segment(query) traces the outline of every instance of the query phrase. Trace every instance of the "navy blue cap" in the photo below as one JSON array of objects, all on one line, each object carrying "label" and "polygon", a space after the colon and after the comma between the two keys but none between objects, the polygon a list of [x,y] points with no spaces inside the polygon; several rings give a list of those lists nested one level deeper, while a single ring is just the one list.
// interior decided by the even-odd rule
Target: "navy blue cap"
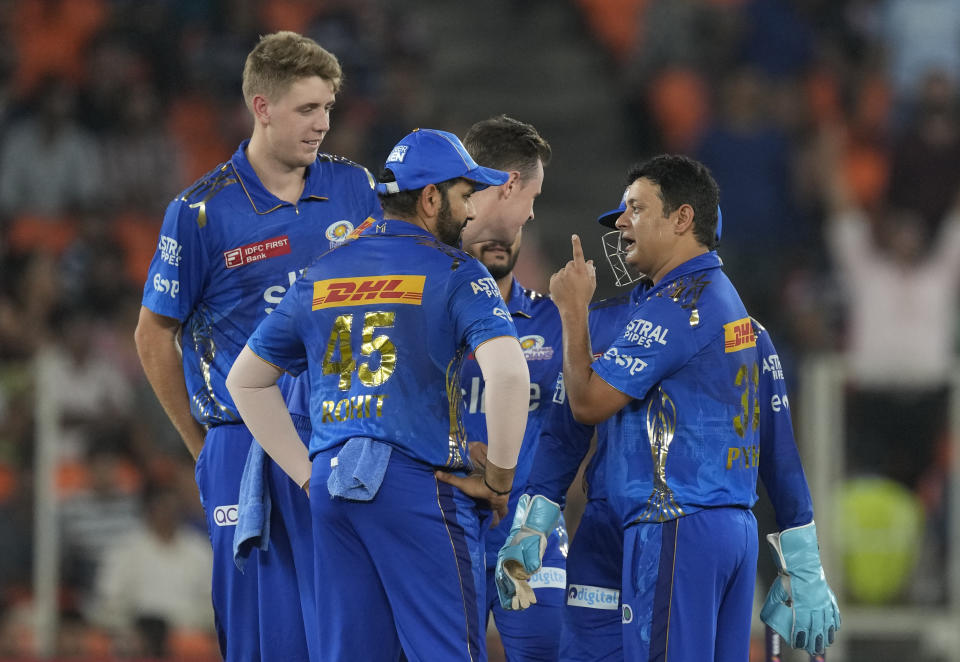
[{"label": "navy blue cap", "polygon": [[[627,191],[625,190],[619,206],[615,209],[604,213],[597,217],[597,221],[603,225],[615,229],[616,220],[626,211],[626,201]],[[717,224],[715,237],[718,242],[721,239],[722,231],[722,211],[718,205],[717,214]]]},{"label": "navy blue cap", "polygon": [[415,190],[456,178],[463,178],[473,182],[477,190],[503,184],[509,179],[509,173],[477,165],[456,135],[443,131],[431,129],[415,129],[395,146],[386,160],[385,167],[393,173],[396,181],[377,184],[376,191],[382,194],[392,194],[407,190]]},{"label": "navy blue cap", "polygon": [[597,221],[604,226],[614,229],[616,221],[626,210],[626,199],[628,189],[625,189],[619,205],[616,209],[606,212],[597,217]]}]

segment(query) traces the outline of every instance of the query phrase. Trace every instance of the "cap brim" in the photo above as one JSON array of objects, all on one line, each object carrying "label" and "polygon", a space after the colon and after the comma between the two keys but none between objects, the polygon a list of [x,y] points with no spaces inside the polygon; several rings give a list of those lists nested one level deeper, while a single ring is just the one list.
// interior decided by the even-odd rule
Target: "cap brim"
[{"label": "cap brim", "polygon": [[461,176],[474,183],[476,190],[481,190],[490,186],[498,186],[507,182],[509,178],[509,173],[502,171],[481,166],[480,165]]},{"label": "cap brim", "polygon": [[612,210],[598,216],[597,220],[600,224],[615,230],[615,224],[618,218],[623,214],[625,210],[617,208],[619,209]]}]

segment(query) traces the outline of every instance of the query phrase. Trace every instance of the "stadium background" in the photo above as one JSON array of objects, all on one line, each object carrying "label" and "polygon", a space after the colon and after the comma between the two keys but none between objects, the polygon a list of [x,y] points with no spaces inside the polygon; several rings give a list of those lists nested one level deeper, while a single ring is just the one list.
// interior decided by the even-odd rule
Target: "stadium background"
[{"label": "stadium background", "polygon": [[[900,265],[905,283],[927,266],[960,186],[960,132],[957,115],[960,72],[960,0],[495,0],[473,4],[422,0],[0,0],[0,290],[0,659],[106,659],[123,658],[215,659],[204,577],[208,561],[194,544],[203,533],[190,460],[142,376],[131,337],[164,206],[181,188],[229,156],[251,126],[239,89],[243,58],[260,34],[288,28],[311,36],[339,56],[347,75],[323,149],[378,169],[391,145],[414,126],[431,126],[459,133],[489,115],[504,113],[535,124],[555,149],[533,223],[527,226],[518,274],[526,285],[545,290],[549,274],[567,260],[570,232],[581,233],[589,257],[602,259],[596,215],[616,205],[629,164],[662,151],[689,153],[708,163],[720,185],[725,224],[720,252],[750,311],[772,331],[791,388],[791,406],[815,496],[828,577],[839,589],[846,624],[834,660],[960,660],[957,498],[950,488],[958,412],[951,398],[958,371],[933,384],[908,375],[888,390],[907,413],[885,435],[871,427],[866,454],[849,449],[859,416],[874,422],[886,409],[847,411],[859,390],[844,362],[853,335],[883,332],[851,326],[851,311],[862,294],[843,277],[826,238],[834,216],[828,192],[841,180],[872,222],[875,260],[915,249]],[[944,267],[936,309],[912,308],[906,336],[882,339],[876,362],[913,352],[939,330],[955,340],[942,362],[955,362],[958,277]],[[151,540],[178,540],[149,561],[123,552],[133,548],[132,534],[149,549]],[[616,291],[602,266],[598,298]],[[764,591],[772,571],[764,551],[759,572]],[[763,529],[773,527],[768,507],[757,509]],[[571,526],[583,496],[571,492]],[[159,586],[168,589],[162,599],[140,599]]]}]

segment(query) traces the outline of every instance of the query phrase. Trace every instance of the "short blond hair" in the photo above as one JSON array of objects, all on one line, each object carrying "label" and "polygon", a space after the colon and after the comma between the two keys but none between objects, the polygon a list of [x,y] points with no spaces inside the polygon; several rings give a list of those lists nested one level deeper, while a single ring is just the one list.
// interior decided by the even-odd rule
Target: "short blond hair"
[{"label": "short blond hair", "polygon": [[335,93],[339,91],[343,76],[340,64],[336,56],[322,47],[312,39],[291,31],[281,31],[261,37],[258,43],[248,55],[244,66],[242,87],[245,103],[252,110],[253,97],[260,94],[270,100],[275,100],[284,94],[295,81],[306,77],[318,76],[331,83]]}]

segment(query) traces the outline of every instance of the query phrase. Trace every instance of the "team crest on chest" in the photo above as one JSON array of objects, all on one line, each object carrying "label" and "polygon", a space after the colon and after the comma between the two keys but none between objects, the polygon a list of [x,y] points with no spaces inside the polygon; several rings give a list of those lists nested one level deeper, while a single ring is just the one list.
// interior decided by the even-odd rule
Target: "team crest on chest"
[{"label": "team crest on chest", "polygon": [[325,232],[326,238],[330,241],[332,245],[341,243],[347,240],[354,230],[354,226],[349,220],[340,220],[328,226]]},{"label": "team crest on chest", "polygon": [[519,339],[524,355],[527,361],[536,360],[548,360],[552,358],[554,354],[554,349],[549,346],[545,346],[545,337],[538,335],[527,335]]}]

